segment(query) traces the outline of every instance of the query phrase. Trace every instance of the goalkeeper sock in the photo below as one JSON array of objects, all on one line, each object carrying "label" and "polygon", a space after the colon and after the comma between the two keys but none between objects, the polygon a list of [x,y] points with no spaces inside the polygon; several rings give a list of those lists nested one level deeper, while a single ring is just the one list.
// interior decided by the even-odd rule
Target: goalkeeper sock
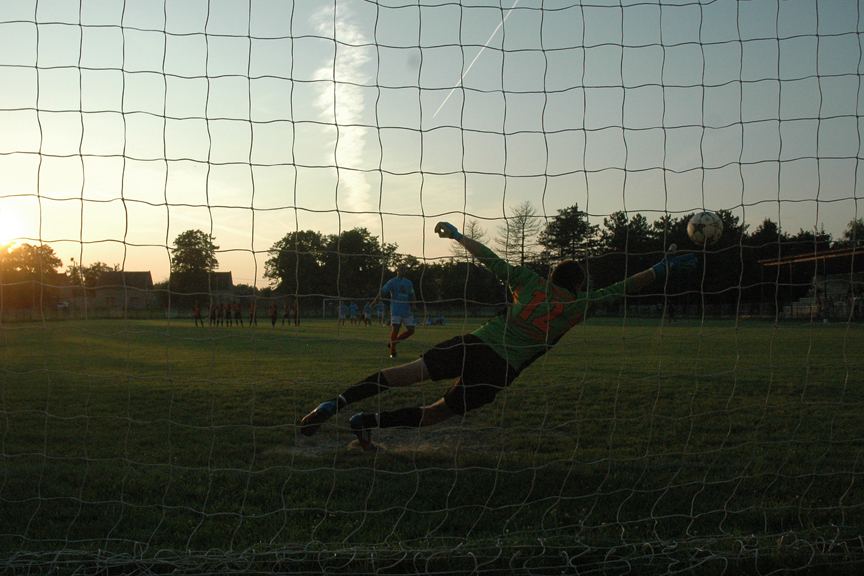
[{"label": "goalkeeper sock", "polygon": [[410,407],[408,408],[403,408],[392,411],[388,411],[377,413],[363,414],[363,429],[401,427],[418,428],[421,426],[423,413],[421,407]]},{"label": "goalkeeper sock", "polygon": [[367,377],[362,381],[348,388],[341,396],[345,403],[344,405],[339,404],[340,409],[347,405],[357,402],[376,395],[385,390],[391,388],[383,372],[380,371]]}]

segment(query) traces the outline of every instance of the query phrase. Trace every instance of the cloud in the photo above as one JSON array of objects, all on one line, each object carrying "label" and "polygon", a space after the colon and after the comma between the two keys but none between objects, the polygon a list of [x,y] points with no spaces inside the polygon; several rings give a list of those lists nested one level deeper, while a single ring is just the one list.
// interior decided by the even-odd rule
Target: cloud
[{"label": "cloud", "polygon": [[370,210],[371,186],[362,172],[366,148],[367,129],[361,127],[367,104],[363,88],[373,79],[366,66],[373,60],[373,49],[364,33],[354,22],[354,15],[350,7],[340,2],[334,19],[332,5],[323,8],[313,16],[317,29],[321,35],[335,40],[335,53],[315,73],[315,80],[323,80],[315,105],[322,121],[336,124],[338,134],[333,155],[329,160],[345,170],[339,171],[339,206],[347,210],[356,211]]}]

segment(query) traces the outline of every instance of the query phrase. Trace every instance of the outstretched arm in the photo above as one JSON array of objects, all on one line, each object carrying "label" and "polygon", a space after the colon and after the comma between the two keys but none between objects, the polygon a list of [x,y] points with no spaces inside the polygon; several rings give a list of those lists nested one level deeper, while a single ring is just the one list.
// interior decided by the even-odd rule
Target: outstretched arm
[{"label": "outstretched arm", "polygon": [[458,242],[470,253],[477,258],[481,251],[488,249],[486,246],[475,240],[460,233],[455,226],[447,222],[439,222],[435,227],[434,231],[442,238],[449,238]]},{"label": "outstretched arm", "polygon": [[671,252],[670,250],[659,263],[644,271],[634,275],[630,289],[635,292],[647,286],[657,280],[665,280],[667,276],[679,273],[688,273],[694,271],[698,265],[698,260],[694,254],[690,253],[679,256],[674,256],[674,245]]},{"label": "outstretched arm", "polygon": [[634,292],[640,290],[654,282],[656,278],[656,274],[654,273],[653,269],[649,269],[642,272],[638,273],[633,276],[633,282],[632,289]]},{"label": "outstretched arm", "polygon": [[[698,261],[695,255],[691,253],[680,256],[674,256],[674,245],[671,251],[665,255],[661,262],[648,269],[633,276],[632,280],[628,279],[627,291],[637,291],[657,280],[665,279],[669,275],[682,272],[686,273],[694,271],[698,265]],[[486,253],[491,252],[486,246],[475,240],[461,234],[455,226],[447,222],[439,222],[435,227],[435,232],[442,238],[449,238],[458,242],[469,252],[474,256],[480,258]]]},{"label": "outstretched arm", "polygon": [[631,285],[628,291],[637,291],[647,286],[657,280],[664,280],[669,276],[676,274],[693,272],[698,266],[698,260],[694,253],[688,253],[681,256],[675,256],[676,248],[673,244],[660,262],[648,269],[633,276]]},{"label": "outstretched arm", "polygon": [[477,257],[479,252],[486,247],[486,246],[477,241],[472,238],[466,236],[462,236],[458,241],[466,250],[474,256]]}]

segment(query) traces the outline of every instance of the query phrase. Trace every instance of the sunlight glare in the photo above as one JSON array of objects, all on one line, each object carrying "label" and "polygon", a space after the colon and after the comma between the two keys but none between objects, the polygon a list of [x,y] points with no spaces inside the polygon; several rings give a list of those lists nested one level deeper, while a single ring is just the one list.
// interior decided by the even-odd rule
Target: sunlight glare
[{"label": "sunlight glare", "polygon": [[21,225],[14,213],[6,209],[0,209],[0,245],[14,244],[21,234]]}]

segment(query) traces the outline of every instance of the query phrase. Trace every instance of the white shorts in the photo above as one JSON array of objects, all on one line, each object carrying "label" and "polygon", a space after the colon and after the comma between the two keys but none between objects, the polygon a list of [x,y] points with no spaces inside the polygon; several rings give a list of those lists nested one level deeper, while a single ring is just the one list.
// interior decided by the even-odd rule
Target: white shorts
[{"label": "white shorts", "polygon": [[391,316],[391,324],[395,326],[401,324],[407,327],[415,325],[415,320],[413,316]]}]

